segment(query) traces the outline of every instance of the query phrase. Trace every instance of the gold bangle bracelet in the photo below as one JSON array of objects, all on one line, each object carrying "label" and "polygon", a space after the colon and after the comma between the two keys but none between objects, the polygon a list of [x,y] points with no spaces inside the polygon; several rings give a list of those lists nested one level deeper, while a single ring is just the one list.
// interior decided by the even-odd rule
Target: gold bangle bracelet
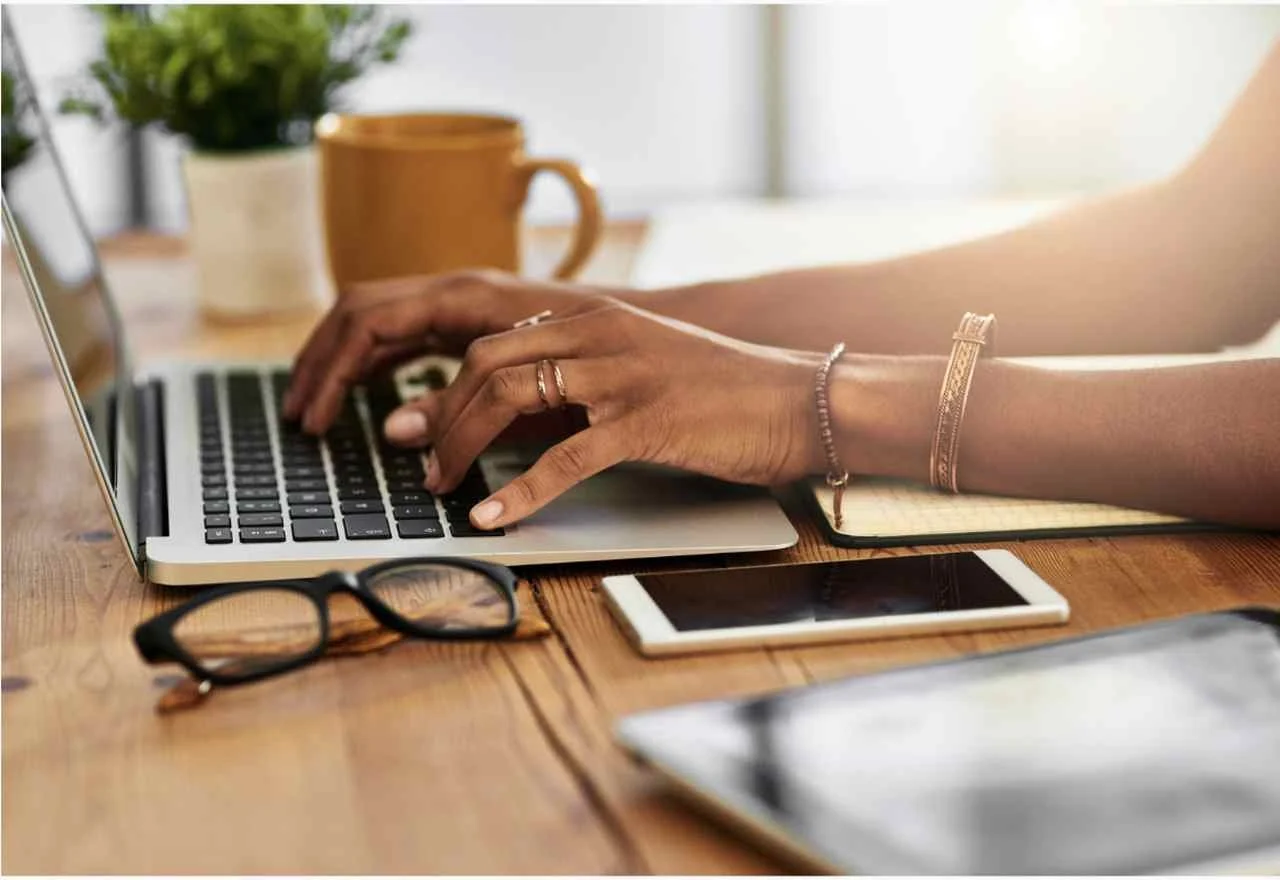
[{"label": "gold bangle bracelet", "polygon": [[996,318],[991,314],[981,316],[974,313],[965,313],[953,338],[953,345],[940,392],[936,426],[930,457],[930,480],[935,489],[959,493],[958,460],[961,429],[977,361],[986,350],[988,354],[994,345]]}]

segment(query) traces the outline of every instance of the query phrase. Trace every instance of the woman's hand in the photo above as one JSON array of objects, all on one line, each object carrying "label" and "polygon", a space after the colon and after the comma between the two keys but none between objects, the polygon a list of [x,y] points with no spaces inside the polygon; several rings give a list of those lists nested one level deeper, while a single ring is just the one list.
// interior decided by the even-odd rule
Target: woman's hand
[{"label": "woman's hand", "polygon": [[330,427],[351,387],[370,375],[406,359],[428,352],[461,354],[473,339],[510,329],[515,322],[548,309],[563,316],[599,300],[604,291],[556,282],[534,282],[496,271],[481,270],[434,276],[415,276],[360,284],[345,292],[313,332],[295,360],[290,387],[283,403],[286,417],[301,420],[305,431],[321,433]]},{"label": "woman's hand", "polygon": [[563,396],[550,366],[542,370],[544,391],[552,408],[572,403],[585,408],[589,427],[552,447],[528,470],[471,511],[474,524],[490,529],[525,518],[577,483],[619,462],[641,461],[667,465],[733,481],[766,485],[788,481],[822,469],[822,454],[812,396],[812,381],[821,356],[755,346],[649,313],[615,300],[602,300],[583,306],[575,313],[477,339],[468,348],[460,371],[451,386],[404,405],[396,414],[417,413],[434,448],[428,458],[427,488],[446,493],[459,483],[475,458],[518,416],[537,413],[546,408],[538,389],[539,361],[553,359],[563,378]]}]

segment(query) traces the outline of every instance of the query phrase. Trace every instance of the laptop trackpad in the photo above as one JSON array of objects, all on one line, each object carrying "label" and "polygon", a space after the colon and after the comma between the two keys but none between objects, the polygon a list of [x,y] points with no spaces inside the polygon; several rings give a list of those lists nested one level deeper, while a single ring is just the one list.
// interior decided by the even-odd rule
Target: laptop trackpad
[{"label": "laptop trackpad", "polygon": [[[767,489],[730,483],[673,469],[646,464],[624,463],[609,469],[579,484],[524,521],[525,524],[560,525],[623,516],[640,519],[677,513],[686,518],[692,510],[704,509],[709,513],[727,504],[739,504],[746,500],[770,497]],[[537,459],[543,449],[521,447],[490,450],[482,457],[482,467],[490,486],[495,490],[526,471]]]}]

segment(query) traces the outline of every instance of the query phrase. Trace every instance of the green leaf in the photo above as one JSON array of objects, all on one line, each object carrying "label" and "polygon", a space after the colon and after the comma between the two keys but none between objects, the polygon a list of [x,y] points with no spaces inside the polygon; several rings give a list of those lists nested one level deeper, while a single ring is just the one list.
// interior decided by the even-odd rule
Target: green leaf
[{"label": "green leaf", "polygon": [[101,116],[102,107],[110,107],[116,117],[141,125],[157,124],[208,149],[248,150],[295,141],[314,119],[336,106],[339,89],[376,65],[394,62],[413,29],[407,19],[391,19],[384,8],[372,5],[325,4],[319,5],[192,5],[96,7],[93,13],[103,21],[101,55],[88,65],[84,84],[67,95],[62,110]]}]

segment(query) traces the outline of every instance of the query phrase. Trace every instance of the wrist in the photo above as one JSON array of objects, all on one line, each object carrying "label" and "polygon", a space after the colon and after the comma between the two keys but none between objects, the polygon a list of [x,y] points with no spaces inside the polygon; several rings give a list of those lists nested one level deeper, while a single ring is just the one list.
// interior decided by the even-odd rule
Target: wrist
[{"label": "wrist", "polygon": [[938,393],[946,365],[945,358],[847,355],[836,364],[831,373],[829,391],[833,435],[842,464],[852,474],[902,477],[928,481],[930,449],[936,420]]}]

